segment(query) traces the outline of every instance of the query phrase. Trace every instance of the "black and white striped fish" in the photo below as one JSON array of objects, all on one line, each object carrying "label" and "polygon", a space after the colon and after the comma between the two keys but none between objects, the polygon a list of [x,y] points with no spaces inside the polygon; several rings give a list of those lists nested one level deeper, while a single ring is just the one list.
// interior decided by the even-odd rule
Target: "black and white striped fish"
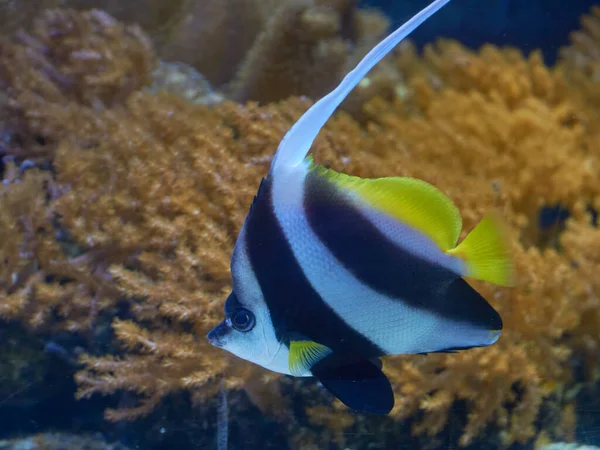
[{"label": "black and white striped fish", "polygon": [[462,224],[459,212],[451,200],[429,183],[411,178],[362,179],[334,172],[316,164],[307,155],[316,135],[340,103],[373,66],[407,35],[450,0],[436,0],[375,47],[344,79],[337,88],[320,100],[297,121],[281,142],[267,176],[262,182],[236,243],[231,264],[233,290],[225,304],[226,319],[207,334],[211,343],[247,360],[277,372],[297,376],[315,376],[341,401],[355,410],[386,414],[393,408],[394,398],[390,383],[382,371],[379,357],[387,355],[445,352],[492,344],[498,339],[502,326],[501,317],[462,277],[472,277],[503,285],[511,283],[512,265],[499,219],[490,214],[457,246]]}]

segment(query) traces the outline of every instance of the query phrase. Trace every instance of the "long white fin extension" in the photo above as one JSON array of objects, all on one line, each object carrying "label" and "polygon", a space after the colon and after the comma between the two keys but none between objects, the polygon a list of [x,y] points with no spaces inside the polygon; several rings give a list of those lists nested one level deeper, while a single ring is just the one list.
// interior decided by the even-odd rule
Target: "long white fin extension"
[{"label": "long white fin extension", "polygon": [[300,164],[307,155],[314,140],[328,119],[351,91],[383,57],[387,55],[390,51],[414,30],[449,2],[451,0],[435,0],[392,33],[372,49],[358,64],[353,70],[349,72],[335,89],[315,103],[311,108],[307,110],[291,128],[281,141],[271,165],[270,171],[274,172],[285,166],[291,167]]}]

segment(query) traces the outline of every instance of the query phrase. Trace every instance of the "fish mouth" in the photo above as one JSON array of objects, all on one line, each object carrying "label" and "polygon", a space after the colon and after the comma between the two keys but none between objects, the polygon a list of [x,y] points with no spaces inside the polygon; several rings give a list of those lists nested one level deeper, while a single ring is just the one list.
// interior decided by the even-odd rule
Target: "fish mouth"
[{"label": "fish mouth", "polygon": [[225,344],[224,340],[224,336],[228,333],[228,328],[224,320],[213,328],[207,335],[208,340],[210,344],[216,347],[223,347]]}]

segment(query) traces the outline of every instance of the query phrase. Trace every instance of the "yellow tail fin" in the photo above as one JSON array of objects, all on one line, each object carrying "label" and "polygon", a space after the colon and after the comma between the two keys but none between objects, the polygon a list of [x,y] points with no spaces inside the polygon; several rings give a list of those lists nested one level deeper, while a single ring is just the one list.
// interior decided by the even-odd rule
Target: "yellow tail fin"
[{"label": "yellow tail fin", "polygon": [[514,268],[507,235],[502,218],[496,213],[490,213],[477,225],[457,247],[446,252],[464,260],[467,266],[467,276],[500,285],[509,286],[514,284]]}]

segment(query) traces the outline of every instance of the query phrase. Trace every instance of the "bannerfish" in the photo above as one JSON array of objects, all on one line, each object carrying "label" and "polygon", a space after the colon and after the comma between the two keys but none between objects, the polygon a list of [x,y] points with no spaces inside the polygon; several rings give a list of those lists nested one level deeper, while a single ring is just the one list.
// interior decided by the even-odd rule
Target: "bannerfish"
[{"label": "bannerfish", "polygon": [[335,396],[353,410],[387,415],[395,404],[391,384],[382,370],[382,355],[448,352],[493,344],[499,337],[503,323],[497,311],[462,278],[470,277],[502,285],[511,285],[513,266],[501,219],[494,213],[488,215],[457,245],[462,226],[460,212],[448,197],[427,182],[407,177],[364,179],[339,173],[317,164],[307,155],[316,135],[337,107],[368,71],[403,39],[451,0],[436,0],[375,46],[335,89],[317,102],[295,123],[281,141],[266,177],[262,181],[236,242],[231,261],[232,291],[225,303],[225,319],[207,335],[211,344],[273,371],[299,377],[314,376]]}]

